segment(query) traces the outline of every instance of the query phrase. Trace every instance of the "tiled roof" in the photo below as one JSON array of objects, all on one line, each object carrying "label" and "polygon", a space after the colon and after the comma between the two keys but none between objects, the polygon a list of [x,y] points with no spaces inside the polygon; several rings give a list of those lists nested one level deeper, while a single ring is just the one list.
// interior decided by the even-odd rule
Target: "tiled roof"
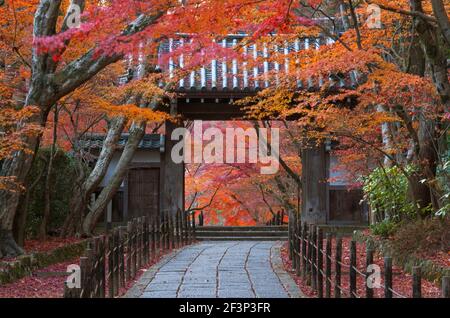
[{"label": "tiled roof", "polygon": [[[141,141],[139,145],[139,149],[154,150],[158,150],[164,148],[164,136],[159,134],[146,134]],[[92,135],[88,137],[82,141],[82,146],[85,148],[101,149],[103,145],[105,139],[105,135],[101,134],[95,134],[97,135]],[[122,134],[118,142],[118,148],[121,149],[125,146],[128,140],[129,134],[125,133],[126,134]]]},{"label": "tiled roof", "polygon": [[[266,61],[254,67],[247,67],[245,63],[241,63],[236,60],[214,60],[197,70],[193,70],[190,75],[185,78],[180,80],[175,90],[180,91],[255,91],[266,88],[273,84],[269,79],[269,73],[275,74],[284,72],[289,69],[289,54],[303,50],[317,49],[321,46],[333,44],[335,39],[320,37],[315,38],[300,38],[294,41],[280,45],[263,44],[244,46],[245,57],[250,60],[264,59]],[[169,39],[161,43],[159,50],[159,60],[166,61],[162,57],[185,45],[189,45],[188,39],[179,38],[181,39]],[[182,55],[178,58],[169,58],[167,63],[158,66],[162,71],[167,72],[171,78],[176,69],[184,67],[184,59]],[[222,40],[220,43],[224,48],[232,48],[236,46],[241,42],[243,37],[231,36]],[[299,88],[306,88],[321,87],[327,79],[315,79],[311,78],[307,83],[297,82]],[[351,74],[344,79],[332,80],[333,85],[346,86],[354,85],[355,80]],[[280,62],[270,61],[269,57],[274,54],[286,55],[285,62]],[[264,75],[262,79],[260,75]]]}]

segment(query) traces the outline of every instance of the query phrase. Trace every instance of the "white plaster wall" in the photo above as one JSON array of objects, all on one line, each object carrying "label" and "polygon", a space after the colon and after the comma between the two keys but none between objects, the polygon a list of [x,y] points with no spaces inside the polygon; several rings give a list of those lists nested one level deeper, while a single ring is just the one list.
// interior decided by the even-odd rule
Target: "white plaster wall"
[{"label": "white plaster wall", "polygon": [[[343,186],[348,184],[348,182],[344,181],[341,177],[345,175],[346,171],[341,169],[336,171],[336,168],[338,164],[338,160],[335,156],[331,155],[330,156],[330,179],[332,180],[330,183],[331,186]],[[337,178],[339,180],[334,180]]]}]

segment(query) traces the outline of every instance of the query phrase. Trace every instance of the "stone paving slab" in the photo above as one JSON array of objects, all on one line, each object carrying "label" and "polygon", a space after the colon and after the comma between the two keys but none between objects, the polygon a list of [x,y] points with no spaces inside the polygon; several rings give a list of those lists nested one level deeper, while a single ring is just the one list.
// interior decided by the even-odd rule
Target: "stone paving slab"
[{"label": "stone paving slab", "polygon": [[188,246],[168,256],[147,271],[125,297],[156,298],[278,298],[299,297],[303,296],[289,275],[283,270],[280,254],[280,248],[283,242],[271,241],[217,241],[211,242],[205,241],[198,244]]}]

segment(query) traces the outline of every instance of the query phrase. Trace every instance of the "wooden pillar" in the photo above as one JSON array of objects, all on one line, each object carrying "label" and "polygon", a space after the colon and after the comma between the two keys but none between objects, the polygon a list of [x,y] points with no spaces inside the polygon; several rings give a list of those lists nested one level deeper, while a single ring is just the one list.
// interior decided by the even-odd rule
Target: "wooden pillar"
[{"label": "wooden pillar", "polygon": [[175,140],[171,140],[172,133],[175,129],[180,127],[180,125],[166,120],[165,129],[165,149],[163,163],[163,188],[161,192],[161,211],[166,211],[170,213],[170,216],[174,216],[177,210],[184,211],[184,177],[185,173],[184,168],[184,163],[175,163],[172,159],[172,149],[179,141]]},{"label": "wooden pillar", "polygon": [[329,155],[324,144],[318,146],[314,144],[307,148],[302,150],[302,221],[303,221],[309,224],[326,224],[328,212],[328,185],[327,181],[328,177]]}]

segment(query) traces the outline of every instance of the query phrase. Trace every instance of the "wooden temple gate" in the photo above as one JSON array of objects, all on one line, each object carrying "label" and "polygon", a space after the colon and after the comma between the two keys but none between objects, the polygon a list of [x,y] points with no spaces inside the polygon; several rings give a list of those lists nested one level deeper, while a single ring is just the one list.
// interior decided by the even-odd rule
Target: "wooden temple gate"
[{"label": "wooden temple gate", "polygon": [[[310,49],[317,49],[322,45],[327,45],[335,42],[330,38],[300,38],[291,43],[287,43],[283,46],[271,45],[255,45],[244,46],[244,53],[248,59],[264,59],[261,65],[249,68],[246,63],[235,60],[212,60],[210,64],[202,67],[179,81],[174,90],[178,97],[171,101],[171,113],[189,120],[220,120],[244,119],[245,112],[233,102],[252,95],[272,84],[268,80],[268,73],[276,74],[288,70],[289,66],[289,53]],[[323,144],[318,146],[314,145],[302,150],[302,164],[303,168],[302,181],[302,220],[311,224],[334,224],[338,225],[347,224],[351,225],[366,224],[368,220],[366,208],[358,203],[362,198],[362,193],[359,189],[349,191],[345,185],[333,185],[328,182],[330,175],[330,154],[331,146]],[[176,40],[171,39],[163,43],[160,47],[159,56],[169,54],[186,43],[188,39],[181,38]],[[161,70],[168,73],[171,78],[177,68],[184,68],[184,58],[183,54],[175,59],[169,57],[168,64],[159,66]],[[342,87],[356,85],[356,74],[352,73],[345,78],[326,79],[334,85]],[[297,88],[312,90],[319,88],[324,84],[325,78],[311,79],[306,83],[297,80]],[[224,48],[231,48],[239,45],[244,36],[235,35],[227,37],[220,42]],[[175,182],[166,182],[170,186],[163,191],[174,191],[169,188],[174,186],[179,176],[180,169],[170,169],[165,177]],[[285,63],[272,62],[267,60],[271,54],[286,54]],[[170,123],[166,132],[167,140],[175,127]],[[176,208],[173,204],[168,202],[168,206]],[[169,156],[171,151],[166,151]]]}]

